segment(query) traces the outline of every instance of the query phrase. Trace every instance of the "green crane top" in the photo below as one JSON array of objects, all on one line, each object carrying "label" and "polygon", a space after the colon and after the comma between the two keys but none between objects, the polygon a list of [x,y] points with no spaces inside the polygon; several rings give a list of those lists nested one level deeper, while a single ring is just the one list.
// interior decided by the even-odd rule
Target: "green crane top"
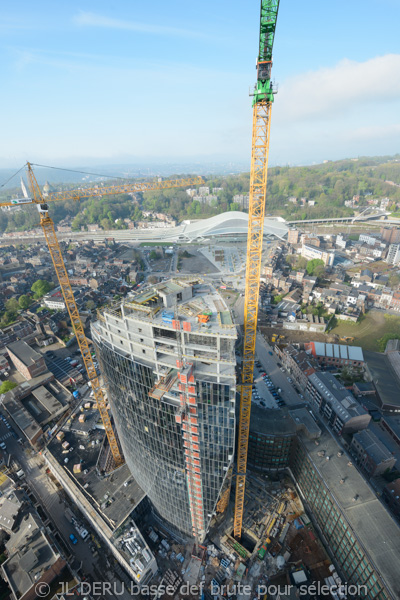
[{"label": "green crane top", "polygon": [[257,81],[254,94],[253,105],[263,100],[273,102],[273,92],[271,80],[272,54],[277,18],[280,0],[261,0],[260,26],[259,47],[259,51],[257,63]]}]

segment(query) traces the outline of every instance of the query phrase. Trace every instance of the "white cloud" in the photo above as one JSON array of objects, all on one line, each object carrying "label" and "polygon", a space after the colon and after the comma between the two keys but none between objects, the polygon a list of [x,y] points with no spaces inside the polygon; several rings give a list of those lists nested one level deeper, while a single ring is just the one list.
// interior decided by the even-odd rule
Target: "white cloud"
[{"label": "white cloud", "polygon": [[394,138],[398,140],[400,139],[400,124],[392,124],[394,125],[374,126],[367,126],[358,128],[348,132],[343,135],[344,140],[355,141],[363,141],[386,140]]},{"label": "white cloud", "polygon": [[287,80],[280,86],[276,111],[276,115],[279,120],[292,121],[301,121],[318,118],[323,119],[346,115],[369,103],[372,107],[371,120],[377,120],[380,108],[376,103],[389,102],[400,99],[400,54],[389,54],[384,56],[374,58],[364,62],[358,62],[345,59],[332,68],[323,68],[317,71],[305,73]]},{"label": "white cloud", "polygon": [[158,25],[148,24],[139,22],[122,20],[109,17],[105,17],[94,13],[81,11],[78,15],[74,17],[74,22],[81,26],[100,27],[104,28],[134,31],[142,33],[183,37],[206,37],[202,33],[184,29]]}]

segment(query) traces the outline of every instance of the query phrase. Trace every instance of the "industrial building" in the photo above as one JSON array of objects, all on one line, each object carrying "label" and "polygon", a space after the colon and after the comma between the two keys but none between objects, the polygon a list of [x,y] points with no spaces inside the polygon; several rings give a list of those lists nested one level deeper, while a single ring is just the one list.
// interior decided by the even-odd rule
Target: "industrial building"
[{"label": "industrial building", "polygon": [[364,364],[364,357],[362,348],[357,346],[351,346],[343,344],[336,344],[320,342],[310,342],[305,344],[305,351],[307,352],[317,359],[320,364],[342,367],[343,366],[351,366],[362,367]]},{"label": "industrial building", "polygon": [[236,363],[235,351],[236,329],[224,300],[212,286],[195,279],[177,278],[143,289],[122,303],[103,310],[97,322],[92,325],[92,335],[124,455],[131,472],[150,500],[155,514],[177,535],[186,538],[193,535],[201,542],[207,532],[223,487],[227,482],[234,455]]}]

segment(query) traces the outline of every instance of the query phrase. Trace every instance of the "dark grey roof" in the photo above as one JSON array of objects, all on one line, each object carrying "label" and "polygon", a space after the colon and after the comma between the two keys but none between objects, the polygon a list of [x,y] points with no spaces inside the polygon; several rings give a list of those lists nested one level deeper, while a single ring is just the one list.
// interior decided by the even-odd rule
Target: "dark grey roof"
[{"label": "dark grey roof", "polygon": [[42,358],[41,354],[31,348],[27,343],[22,340],[20,340],[7,345],[7,349],[13,353],[25,366],[29,367]]},{"label": "dark grey roof", "polygon": [[388,449],[378,438],[372,431],[366,429],[355,434],[353,437],[362,447],[367,454],[373,459],[376,464],[379,464],[393,457],[392,453]]},{"label": "dark grey roof", "polygon": [[[338,453],[344,450],[329,433],[324,431],[317,447],[314,442],[303,439],[303,443],[319,474],[335,500],[349,525],[374,564],[377,571],[381,576],[391,591],[393,598],[400,598],[400,571],[398,567],[400,560],[400,529],[398,524],[378,498],[375,491],[369,486],[362,475],[354,466],[346,453],[338,457]],[[330,456],[330,460],[326,460],[326,456]]]}]

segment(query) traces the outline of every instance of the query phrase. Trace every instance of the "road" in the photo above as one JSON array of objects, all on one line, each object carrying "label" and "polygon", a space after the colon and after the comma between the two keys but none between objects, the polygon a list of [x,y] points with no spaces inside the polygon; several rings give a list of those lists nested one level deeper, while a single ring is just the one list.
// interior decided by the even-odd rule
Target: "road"
[{"label": "road", "polygon": [[282,398],[286,403],[289,408],[296,405],[304,404],[304,400],[300,398],[294,387],[289,382],[287,378],[289,375],[286,371],[282,372],[278,366],[275,353],[271,356],[268,352],[273,352],[272,348],[265,340],[259,332],[256,339],[256,354],[258,359],[264,368],[266,373],[269,375],[276,388],[280,388],[282,390],[281,394]]},{"label": "road", "polygon": [[45,463],[41,456],[35,451],[27,446],[23,447],[17,441],[10,433],[3,421],[0,421],[0,441],[4,441],[7,447],[7,451],[12,457],[21,467],[26,476],[20,482],[22,483],[26,482],[29,489],[33,492],[41,507],[56,527],[62,537],[64,544],[79,562],[82,561],[84,565],[84,571],[94,575],[93,567],[95,563],[88,544],[80,539],[76,545],[71,544],[68,536],[72,533],[77,534],[72,525],[65,516],[65,509],[67,505],[60,497],[58,489],[52,480],[46,473]]},{"label": "road", "polygon": [[[106,554],[103,550],[98,557],[94,557],[87,541],[83,541],[65,515],[66,508],[73,508],[69,502],[61,497],[59,490],[53,481],[46,472],[46,467],[41,455],[26,445],[22,446],[12,434],[13,429],[9,430],[1,419],[0,422],[0,441],[6,444],[6,455],[10,454],[13,461],[18,463],[25,475],[19,482],[27,485],[28,491],[32,492],[46,516],[49,518],[55,531],[57,531],[62,541],[63,552],[72,556],[68,563],[82,564],[81,570],[84,574],[91,577],[93,581],[113,581],[115,576],[109,572],[106,572],[104,563]],[[69,537],[72,532],[79,541],[74,545],[70,542]],[[118,597],[109,593],[102,595],[108,599]],[[122,594],[117,596],[128,600],[128,594]],[[119,591],[121,583],[115,588]],[[0,413],[6,416],[2,409]]]}]

